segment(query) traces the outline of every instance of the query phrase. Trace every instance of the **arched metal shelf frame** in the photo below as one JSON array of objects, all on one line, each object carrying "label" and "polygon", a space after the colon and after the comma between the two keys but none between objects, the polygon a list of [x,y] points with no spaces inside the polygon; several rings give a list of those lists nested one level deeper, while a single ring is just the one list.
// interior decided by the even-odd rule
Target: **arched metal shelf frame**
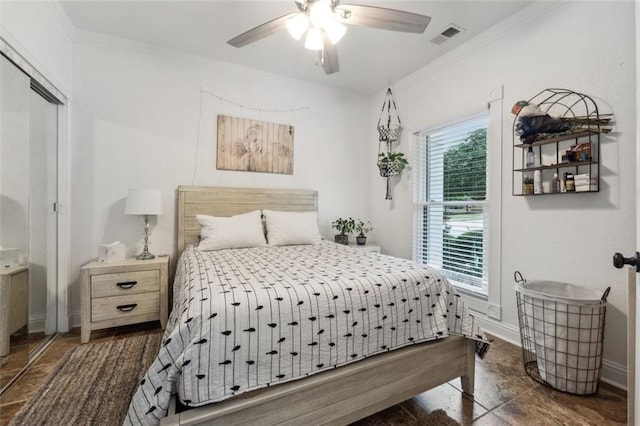
[{"label": "arched metal shelf frame", "polygon": [[[601,115],[597,105],[590,96],[567,89],[551,88],[543,90],[526,101],[530,104],[535,104],[545,114],[551,117],[572,123],[572,129],[559,133],[537,134],[524,141],[520,139],[517,131],[521,110],[516,114],[513,123],[513,133],[512,162],[513,166],[512,185],[512,196],[536,196],[550,194],[524,194],[522,182],[524,177],[532,174],[537,170],[541,171],[543,181],[551,181],[554,172],[562,179],[563,174],[569,172],[575,174],[588,174],[590,178],[594,176],[594,184],[589,186],[588,190],[575,192],[580,193],[599,192],[600,186],[599,178],[600,174],[600,135],[610,130],[609,124],[611,119],[611,114]],[[563,152],[585,142],[591,148],[587,159],[563,159]],[[526,153],[531,146],[541,163],[534,167],[526,167]],[[560,194],[573,194],[574,192],[563,192]]]}]

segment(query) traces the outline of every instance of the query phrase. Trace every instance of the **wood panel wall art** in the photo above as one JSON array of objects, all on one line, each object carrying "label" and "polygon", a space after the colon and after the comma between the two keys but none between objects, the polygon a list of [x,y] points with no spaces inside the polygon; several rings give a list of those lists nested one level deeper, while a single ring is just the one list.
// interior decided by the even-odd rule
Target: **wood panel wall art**
[{"label": "wood panel wall art", "polygon": [[217,159],[216,166],[218,170],[232,170],[287,174],[293,174],[294,142],[294,126],[290,125],[265,122],[222,115],[217,116]]}]

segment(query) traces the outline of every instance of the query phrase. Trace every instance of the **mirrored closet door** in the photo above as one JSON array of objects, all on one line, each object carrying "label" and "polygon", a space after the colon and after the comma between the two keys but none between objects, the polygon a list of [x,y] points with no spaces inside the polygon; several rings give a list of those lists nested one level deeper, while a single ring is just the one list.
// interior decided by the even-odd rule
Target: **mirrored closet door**
[{"label": "mirrored closet door", "polygon": [[0,257],[2,261],[0,265],[0,390],[4,388],[28,363],[33,354],[57,330],[56,313],[56,258],[57,224],[55,208],[57,181],[57,101],[20,69],[0,54]]}]

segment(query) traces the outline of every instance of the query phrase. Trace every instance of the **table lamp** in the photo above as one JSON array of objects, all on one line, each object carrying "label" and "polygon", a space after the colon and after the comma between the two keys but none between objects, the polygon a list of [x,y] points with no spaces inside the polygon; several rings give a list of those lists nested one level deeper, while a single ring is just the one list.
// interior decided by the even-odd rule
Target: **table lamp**
[{"label": "table lamp", "polygon": [[149,223],[149,215],[159,215],[164,213],[163,208],[162,195],[161,191],[153,189],[130,189],[127,197],[125,209],[125,214],[140,215],[144,215],[144,250],[136,258],[140,260],[148,260],[156,257],[148,251]]}]

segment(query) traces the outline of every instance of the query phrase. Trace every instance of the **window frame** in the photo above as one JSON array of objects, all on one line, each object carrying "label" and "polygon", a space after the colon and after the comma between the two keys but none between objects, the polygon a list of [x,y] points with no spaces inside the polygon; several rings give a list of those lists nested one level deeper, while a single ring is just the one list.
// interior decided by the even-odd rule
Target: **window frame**
[{"label": "window frame", "polygon": [[[425,246],[424,219],[425,209],[440,206],[481,206],[483,219],[482,231],[483,235],[483,256],[482,275],[479,286],[462,282],[452,277],[453,272],[448,271],[448,279],[458,290],[484,300],[488,300],[489,290],[489,268],[490,254],[489,247],[490,239],[489,232],[490,216],[489,177],[490,173],[489,162],[489,148],[490,112],[488,107],[486,110],[467,115],[439,126],[436,126],[417,132],[415,136],[414,168],[418,168],[414,186],[414,220],[413,259],[416,263],[425,264],[423,257]],[[486,174],[487,184],[485,200],[449,201],[442,200],[436,201],[426,199],[428,192],[427,174],[429,170],[427,154],[428,138],[433,134],[445,130],[450,130],[454,127],[483,120],[485,123],[477,129],[486,129],[486,143],[487,147],[486,160]],[[434,241],[444,241],[444,231],[434,234]],[[442,270],[442,265],[429,265]],[[444,159],[440,167],[444,166]],[[439,244],[436,250],[441,249]]]}]

